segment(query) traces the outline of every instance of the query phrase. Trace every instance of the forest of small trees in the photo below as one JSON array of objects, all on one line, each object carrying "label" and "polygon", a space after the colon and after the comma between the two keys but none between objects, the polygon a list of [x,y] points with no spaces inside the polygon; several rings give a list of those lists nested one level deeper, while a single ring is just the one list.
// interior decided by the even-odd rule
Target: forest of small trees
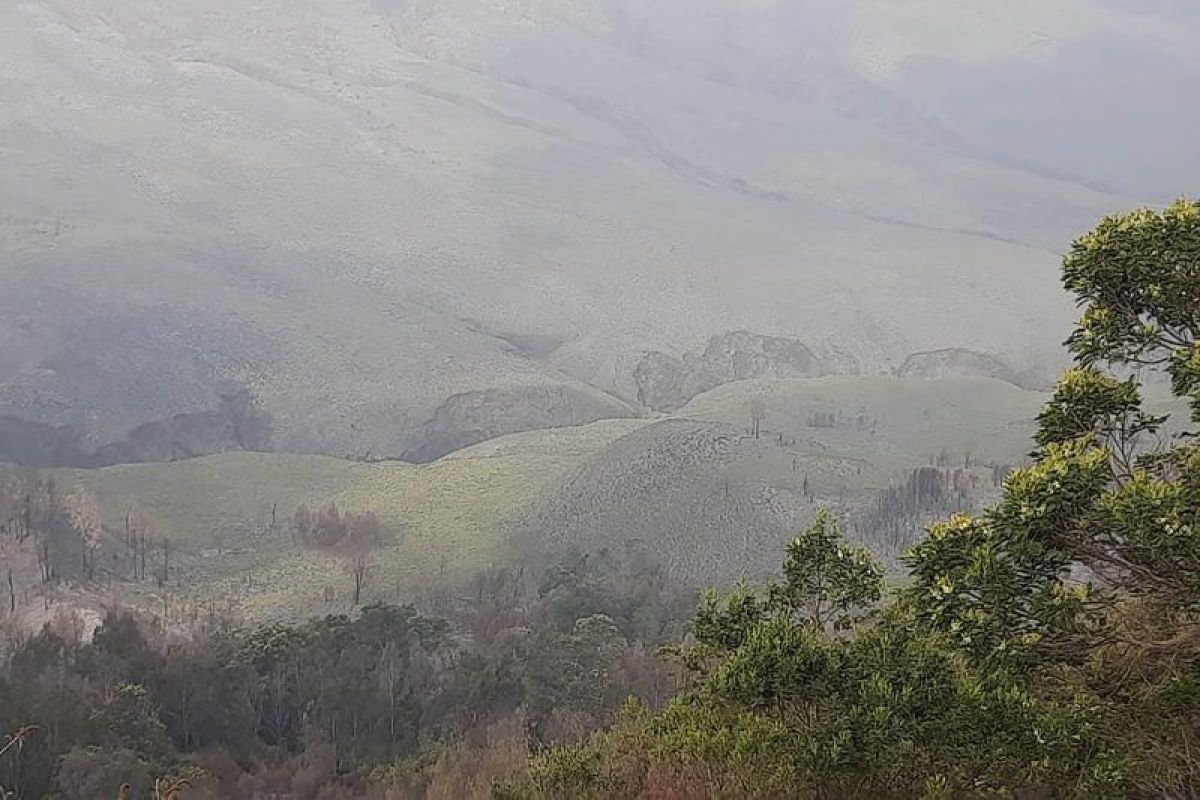
[{"label": "forest of small trees", "polygon": [[[176,785],[181,798],[282,797],[330,798],[455,797],[486,791],[494,779],[520,768],[532,754],[548,747],[577,743],[614,720],[620,705],[631,695],[656,708],[677,690],[679,671],[655,657],[655,649],[680,637],[695,596],[673,584],[646,553],[633,547],[625,552],[531,554],[526,567],[489,569],[472,581],[467,593],[427,597],[427,614],[406,606],[370,604],[353,616],[336,615],[297,625],[277,624],[248,629],[216,624],[204,635],[182,638],[164,630],[159,621],[115,608],[87,642],[77,621],[61,615],[38,634],[18,640],[0,680],[0,731],[22,734],[0,758],[0,786],[14,799],[53,797],[76,800],[112,797],[127,783],[130,798],[158,797],[162,787]],[[373,528],[366,515],[334,515],[327,510],[293,519],[322,520],[306,530],[321,531],[336,518],[347,528]]]}]

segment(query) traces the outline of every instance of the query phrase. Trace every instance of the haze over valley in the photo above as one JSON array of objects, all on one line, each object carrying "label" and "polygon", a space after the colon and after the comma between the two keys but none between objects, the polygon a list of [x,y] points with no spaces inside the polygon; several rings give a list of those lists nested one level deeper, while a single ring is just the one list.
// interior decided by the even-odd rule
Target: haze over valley
[{"label": "haze over valley", "polygon": [[352,798],[1191,797],[1200,792],[1194,687],[1199,654],[1195,422],[1200,419],[1200,206],[1200,5],[1190,0],[313,0],[14,0],[0,4],[0,798],[204,800],[233,797]]}]

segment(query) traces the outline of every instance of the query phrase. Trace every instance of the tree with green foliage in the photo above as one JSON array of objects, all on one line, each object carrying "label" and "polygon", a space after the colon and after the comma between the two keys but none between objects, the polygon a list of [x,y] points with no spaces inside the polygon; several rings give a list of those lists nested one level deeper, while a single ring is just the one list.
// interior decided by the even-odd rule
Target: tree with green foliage
[{"label": "tree with green foliage", "polygon": [[1092,231],[1075,241],[1064,262],[1063,274],[1065,286],[1085,309],[1078,326],[1068,342],[1069,348],[1083,366],[1099,364],[1163,367],[1171,377],[1175,394],[1191,399],[1194,420],[1200,422],[1200,343],[1196,340],[1200,325],[1200,201],[1180,200],[1161,211],[1145,209],[1106,218]]},{"label": "tree with green foliage", "polygon": [[[0,784],[16,798],[170,797],[171,787],[192,786],[179,797],[289,796],[335,798],[417,795],[428,785],[431,796],[462,796],[518,763],[528,749],[578,742],[612,722],[616,710],[630,694],[657,708],[670,694],[680,667],[662,664],[648,653],[677,636],[696,600],[693,591],[672,584],[649,552],[632,542],[622,551],[544,553],[541,567],[492,568],[472,582],[473,598],[453,600],[449,620],[424,615],[409,607],[370,603],[352,615],[329,616],[299,624],[271,623],[247,632],[223,626],[190,639],[164,636],[158,626],[124,612],[109,612],[88,643],[51,625],[13,646],[0,662]],[[35,723],[39,733],[6,750],[2,734]]]},{"label": "tree with green foliage", "polygon": [[724,595],[714,591],[706,592],[691,627],[695,643],[689,649],[678,651],[687,665],[699,671],[708,659],[725,656],[746,644],[747,638],[754,629],[767,621],[776,620],[795,628],[810,626],[820,632],[849,630],[869,615],[882,597],[882,568],[866,548],[849,545],[843,539],[839,523],[825,510],[821,510],[812,524],[787,545],[782,582],[770,582],[763,593],[756,593],[741,585]]},{"label": "tree with green foliage", "polygon": [[1064,262],[1064,283],[1084,309],[1068,345],[1078,365],[1065,374],[1040,415],[1031,464],[1008,475],[1000,502],[977,517],[960,515],[939,523],[905,556],[910,578],[885,608],[868,615],[878,595],[878,576],[864,556],[841,544],[827,516],[788,547],[782,583],[705,597],[693,624],[694,645],[678,651],[699,676],[694,686],[657,715],[633,708],[624,721],[579,749],[548,752],[523,779],[496,789],[504,797],[572,797],[659,796],[664,786],[685,796],[850,798],[855,797],[1200,797],[1200,446],[1191,430],[1171,439],[1161,433],[1166,418],[1146,412],[1137,378],[1140,370],[1162,368],[1168,373],[1175,396],[1192,406],[1192,422],[1200,421],[1200,202],[1180,201],[1161,211],[1142,210],[1106,219],[1075,243]]},{"label": "tree with green foliage", "polygon": [[772,586],[771,604],[796,614],[815,625],[819,629],[848,630],[880,601],[882,594],[882,568],[867,549],[846,544],[843,540],[839,523],[827,511],[821,510],[810,527],[788,544],[783,566],[784,583]]}]

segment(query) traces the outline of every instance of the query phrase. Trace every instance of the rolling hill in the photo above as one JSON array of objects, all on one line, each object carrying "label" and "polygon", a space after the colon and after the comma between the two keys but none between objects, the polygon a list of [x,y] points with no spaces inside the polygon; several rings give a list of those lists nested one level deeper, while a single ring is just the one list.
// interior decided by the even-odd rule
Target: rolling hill
[{"label": "rolling hill", "polygon": [[[921,509],[899,526],[898,537],[884,536],[888,521],[872,516],[882,493],[905,483],[912,471],[936,463],[952,479],[970,482],[963,499],[972,506],[984,503],[995,493],[993,475],[1024,462],[1030,448],[1032,421],[1045,396],[995,379],[910,380],[886,377],[738,381],[700,395],[670,418],[655,421],[619,439],[591,458],[531,506],[517,527],[525,534],[586,549],[636,540],[648,544],[677,576],[696,584],[759,579],[777,569],[783,545],[822,507],[831,508],[848,521],[849,531],[891,561],[920,533]],[[760,418],[758,437],[751,435],[753,417]]]},{"label": "rolling hill", "polygon": [[[870,515],[882,493],[903,484],[913,469],[937,462],[980,485],[965,500],[978,505],[993,492],[991,467],[1020,463],[1029,449],[1032,418],[1044,396],[992,379],[923,380],[877,377],[740,381],[700,395],[681,411],[651,420],[618,420],[504,436],[426,464],[349,462],[320,455],[229,453],[173,463],[122,465],[99,469],[54,471],[64,490],[83,485],[98,496],[109,527],[118,528],[131,502],[145,508],[156,533],[171,540],[175,575],[186,597],[225,604],[254,617],[294,616],[344,607],[346,578],[337,555],[301,546],[290,538],[285,520],[301,503],[313,508],[333,500],[346,510],[373,510],[393,536],[376,554],[368,597],[409,598],[427,588],[460,586],[480,569],[526,557],[529,549],[618,547],[635,540],[649,545],[676,578],[697,586],[755,577],[776,567],[783,543],[825,505],[854,526],[849,531],[893,559],[902,542],[884,542]],[[760,403],[765,411],[758,439],[749,434],[749,407]],[[905,537],[917,534],[920,520],[905,521]],[[324,599],[327,586],[335,590],[332,604]],[[961,469],[969,455],[975,471]]]}]

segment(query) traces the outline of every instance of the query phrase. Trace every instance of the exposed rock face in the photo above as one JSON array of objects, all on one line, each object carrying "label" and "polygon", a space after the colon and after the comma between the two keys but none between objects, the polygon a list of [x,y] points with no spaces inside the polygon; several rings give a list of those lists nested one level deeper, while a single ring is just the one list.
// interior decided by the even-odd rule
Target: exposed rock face
[{"label": "exposed rock face", "polygon": [[802,342],[788,338],[767,336],[738,331],[711,338],[702,354],[687,353],[680,359],[658,351],[648,353],[635,369],[635,381],[638,388],[638,399],[641,404],[656,411],[668,411],[680,408],[697,395],[721,385],[738,380],[768,377],[790,378],[797,377],[818,377],[836,374],[858,374],[859,366],[852,357],[839,353],[818,354]]},{"label": "exposed rock face", "polygon": [[78,426],[59,426],[30,421],[14,416],[0,416],[0,460],[37,468],[70,467],[99,467],[117,464],[177,460],[237,449],[248,450],[268,450],[271,433],[271,419],[260,410],[248,392],[241,391],[221,398],[219,407],[214,410],[180,414],[139,426],[122,439],[91,449],[86,444],[85,432]]},{"label": "exposed rock face", "polygon": [[491,389],[454,395],[441,404],[422,428],[419,445],[403,454],[402,459],[417,463],[430,462],[456,450],[507,434],[538,429],[579,425],[603,419],[628,417],[633,415],[632,409],[619,401],[599,393],[591,393],[568,385],[553,385]]},{"label": "exposed rock face", "polygon": [[689,353],[679,359],[658,351],[654,351],[646,354],[635,369],[634,377],[637,388],[638,403],[655,411],[669,411],[679,408],[692,398],[721,384],[722,380],[699,356]]},{"label": "exposed rock face", "polygon": [[995,356],[963,348],[948,348],[939,350],[916,353],[909,356],[895,372],[898,377],[937,379],[952,377],[986,377],[1001,380],[1023,388],[1038,390],[1046,389],[1049,381],[1032,371],[1019,372],[1006,362]]}]

